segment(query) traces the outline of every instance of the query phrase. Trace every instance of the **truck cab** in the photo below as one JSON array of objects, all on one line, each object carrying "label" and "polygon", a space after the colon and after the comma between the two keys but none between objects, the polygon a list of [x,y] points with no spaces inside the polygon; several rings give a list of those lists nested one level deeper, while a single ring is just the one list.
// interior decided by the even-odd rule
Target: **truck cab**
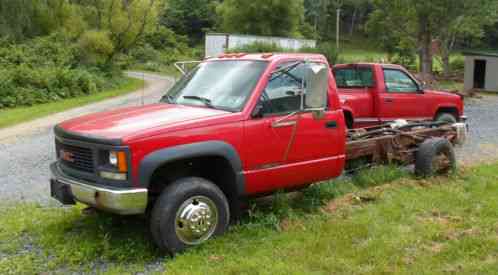
[{"label": "truck cab", "polygon": [[419,121],[439,121],[456,122],[466,119],[463,115],[463,100],[459,95],[427,89],[420,83],[406,69],[399,65],[366,63],[340,64],[334,66],[333,71],[336,80],[341,103],[347,122],[348,128],[354,128],[378,125],[400,119]]}]

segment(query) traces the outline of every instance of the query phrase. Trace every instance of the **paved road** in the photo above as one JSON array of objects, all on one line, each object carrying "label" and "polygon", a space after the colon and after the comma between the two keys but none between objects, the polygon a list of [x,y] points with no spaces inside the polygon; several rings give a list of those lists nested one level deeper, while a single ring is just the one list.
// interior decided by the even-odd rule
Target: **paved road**
[{"label": "paved road", "polygon": [[[144,77],[148,85],[145,89],[125,96],[82,107],[6,129],[0,131],[0,201],[11,200],[17,201],[22,200],[46,203],[50,201],[48,195],[49,165],[55,158],[52,128],[54,124],[67,119],[84,114],[125,106],[139,105],[143,94],[146,103],[156,102],[173,81],[169,78],[145,73]],[[473,164],[479,161],[498,160],[498,96],[489,96],[482,99],[471,99],[466,102],[466,113],[470,118],[469,122],[471,127],[469,142],[462,148],[458,149],[458,156],[461,162],[468,164]],[[132,76],[142,78],[142,73],[130,73]]]},{"label": "paved road", "polygon": [[164,93],[173,83],[173,78],[149,74],[129,72],[129,76],[146,80],[147,84],[145,88],[130,94],[74,109],[12,127],[0,130],[0,201],[17,201],[22,200],[46,203],[48,199],[49,164],[55,160],[54,138],[52,129],[54,125],[62,121],[85,114],[127,106],[141,105],[143,98],[144,104],[157,102]]}]

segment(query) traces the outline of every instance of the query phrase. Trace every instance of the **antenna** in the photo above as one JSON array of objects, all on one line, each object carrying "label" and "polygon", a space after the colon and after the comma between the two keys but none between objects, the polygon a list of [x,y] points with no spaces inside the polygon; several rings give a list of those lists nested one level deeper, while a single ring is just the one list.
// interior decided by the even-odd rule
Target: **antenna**
[{"label": "antenna", "polygon": [[143,79],[142,88],[141,103],[142,106],[144,106],[145,89],[145,74],[146,73],[142,72],[142,81]]}]

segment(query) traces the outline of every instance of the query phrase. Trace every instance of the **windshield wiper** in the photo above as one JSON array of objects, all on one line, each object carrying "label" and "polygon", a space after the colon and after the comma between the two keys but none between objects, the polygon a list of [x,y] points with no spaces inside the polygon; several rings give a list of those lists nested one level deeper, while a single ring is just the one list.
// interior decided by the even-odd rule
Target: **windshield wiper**
[{"label": "windshield wiper", "polygon": [[214,105],[212,103],[210,99],[203,97],[191,95],[183,96],[183,98],[187,99],[191,99],[200,101],[208,107],[211,108],[216,109]]}]

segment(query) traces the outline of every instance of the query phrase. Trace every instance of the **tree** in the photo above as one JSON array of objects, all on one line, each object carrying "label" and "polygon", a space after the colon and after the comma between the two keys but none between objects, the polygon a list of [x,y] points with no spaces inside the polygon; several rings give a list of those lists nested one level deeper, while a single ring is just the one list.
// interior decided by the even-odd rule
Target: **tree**
[{"label": "tree", "polygon": [[250,1],[244,0],[226,0],[218,6],[217,11],[222,21],[221,24],[223,31],[229,32],[260,35],[275,36],[299,36],[300,34],[298,30],[304,13],[303,0],[254,0]]},{"label": "tree", "polygon": [[485,36],[484,28],[493,24],[497,19],[497,11],[498,1],[494,0],[475,0],[471,1],[463,0],[454,0],[450,1],[446,1],[442,7],[443,12],[439,18],[440,26],[436,35],[442,44],[440,48],[443,67],[443,72],[446,77],[450,75],[450,55],[458,41],[465,38],[476,38],[481,39]]},{"label": "tree", "polygon": [[433,54],[432,47],[434,39],[441,38],[445,49],[445,58],[449,56],[449,49],[457,35],[468,35],[483,27],[481,24],[478,28],[472,27],[472,31],[463,31],[462,28],[466,28],[472,23],[474,27],[480,25],[475,23],[483,19],[475,15],[478,14],[482,15],[490,11],[495,14],[497,2],[496,0],[480,0],[476,1],[458,0],[434,0],[430,1],[410,0],[374,0],[373,2],[375,9],[371,15],[369,21],[369,27],[373,37],[380,41],[385,47],[390,49],[395,48],[401,44],[413,46],[414,50],[418,53],[421,73],[422,78],[427,79],[432,78],[433,70]]},{"label": "tree", "polygon": [[216,8],[219,3],[217,0],[169,0],[166,5],[162,14],[160,17],[160,23],[168,28],[174,30],[177,34],[189,36],[194,44],[202,39],[205,32],[211,29],[215,26],[217,18],[216,15]]},{"label": "tree", "polygon": [[489,26],[485,26],[484,31],[484,40],[483,38],[484,47],[498,49],[498,22],[494,24]]},{"label": "tree", "polygon": [[96,60],[103,59],[94,57],[105,55],[105,63],[110,64],[115,56],[120,53],[125,53],[140,41],[148,31],[152,31],[157,25],[158,11],[163,3],[158,0],[80,0],[79,2],[85,9],[87,21],[90,27],[80,38],[80,43],[86,52]]}]

